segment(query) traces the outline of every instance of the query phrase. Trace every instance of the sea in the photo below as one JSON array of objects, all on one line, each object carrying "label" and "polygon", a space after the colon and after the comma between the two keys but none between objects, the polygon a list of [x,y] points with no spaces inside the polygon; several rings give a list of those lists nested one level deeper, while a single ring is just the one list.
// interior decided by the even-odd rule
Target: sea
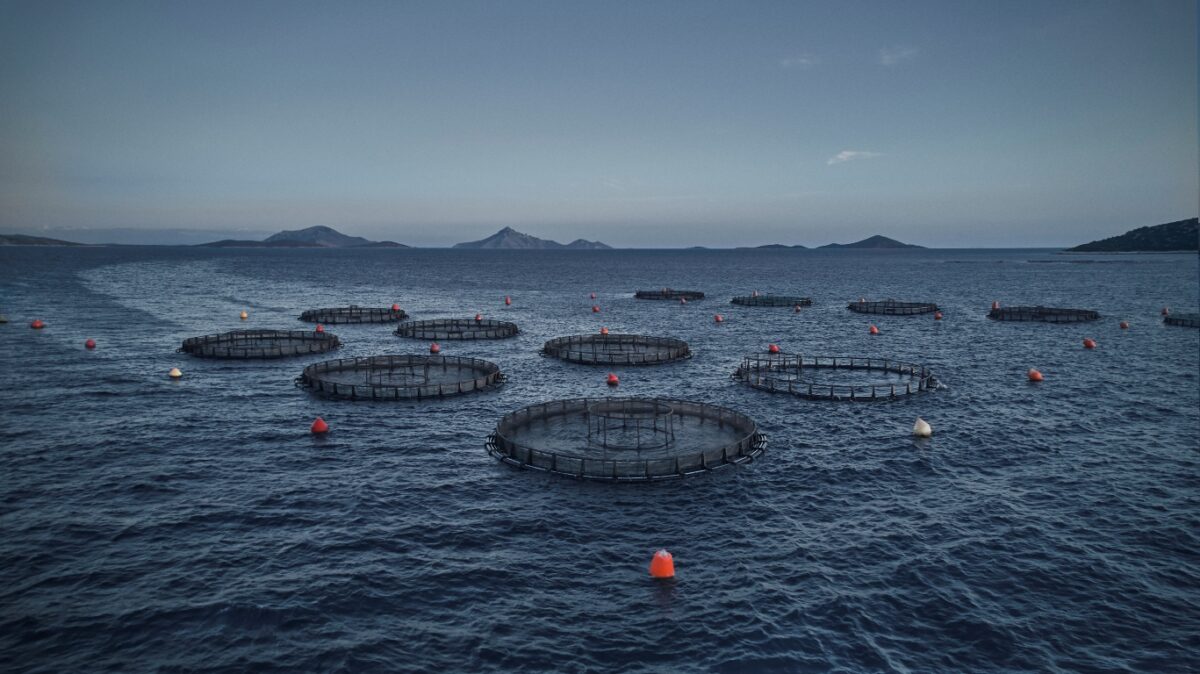
[{"label": "sea", "polygon": [[[1194,672],[1200,647],[1200,329],[1163,325],[1159,311],[1196,312],[1200,304],[1197,254],[1068,255],[1052,250],[697,250],[513,251],[405,249],[216,249],[183,247],[0,247],[0,453],[0,671],[9,672]],[[591,482],[510,467],[489,456],[483,443],[504,413],[548,400],[612,395],[669,397],[723,405],[749,415],[769,440],[765,454],[749,464],[652,484]],[[396,304],[416,319],[484,316],[518,323],[520,336],[498,341],[442,342],[442,354],[479,357],[499,364],[507,380],[495,390],[445,399],[402,402],[330,401],[295,386],[302,367],[328,358],[428,352],[428,343],[396,337],[388,325],[329,325],[344,344],[331,354],[267,361],[208,361],[177,352],[184,338],[244,328],[306,329],[297,317],[305,308]],[[771,343],[788,353],[897,359],[931,367],[942,387],[928,394],[871,403],[806,400],[752,389],[730,378],[744,355],[764,353]],[[610,368],[565,363],[539,354],[546,339],[601,330],[686,339],[694,357],[668,366]],[[985,317],[993,303],[1096,309],[1103,318],[1083,324],[1007,323]],[[859,315],[846,308],[858,298],[937,302],[945,318]],[[811,296],[804,310],[732,306],[730,298],[755,292]],[[633,299],[635,289],[703,290],[707,298],[684,304]],[[659,548],[675,557],[674,580],[651,579],[647,565]],[[932,438],[911,436],[917,416],[932,424]],[[333,429],[321,437],[308,430],[318,415]]]}]

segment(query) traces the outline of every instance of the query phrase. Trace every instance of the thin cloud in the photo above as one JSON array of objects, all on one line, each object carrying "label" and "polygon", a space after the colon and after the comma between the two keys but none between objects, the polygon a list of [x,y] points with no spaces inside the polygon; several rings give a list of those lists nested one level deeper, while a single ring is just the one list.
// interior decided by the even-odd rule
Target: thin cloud
[{"label": "thin cloud", "polygon": [[808,69],[813,67],[820,63],[820,59],[812,55],[805,54],[796,56],[784,58],[780,60],[780,66],[789,69]]},{"label": "thin cloud", "polygon": [[834,165],[854,160],[874,158],[882,156],[882,153],[867,151],[843,150],[827,160],[827,165]]},{"label": "thin cloud", "polygon": [[890,67],[914,58],[919,51],[915,48],[903,46],[896,46],[894,47],[884,47],[879,50],[879,60],[880,64],[886,67]]}]

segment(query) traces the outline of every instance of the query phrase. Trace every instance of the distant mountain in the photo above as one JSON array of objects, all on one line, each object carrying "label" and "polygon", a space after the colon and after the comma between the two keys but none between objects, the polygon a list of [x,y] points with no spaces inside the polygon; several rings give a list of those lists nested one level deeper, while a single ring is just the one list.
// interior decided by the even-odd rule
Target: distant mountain
[{"label": "distant mountain", "polygon": [[41,246],[80,246],[85,244],[50,238],[33,236],[18,234],[0,234],[0,245]]},{"label": "distant mountain", "polygon": [[510,227],[505,227],[496,233],[484,239],[478,241],[457,243],[452,248],[465,249],[501,249],[524,250],[569,249],[609,249],[612,247],[597,241],[589,241],[582,239],[578,239],[566,245],[550,240],[542,239],[516,231]]},{"label": "distant mountain", "polygon": [[1200,251],[1200,227],[1197,217],[1153,226],[1146,226],[1134,229],[1124,234],[1088,243],[1068,249],[1068,252],[1156,252],[1179,251]]},{"label": "distant mountain", "polygon": [[832,243],[819,248],[826,249],[914,249],[925,248],[922,246],[903,243],[893,239],[880,235],[876,235],[860,241],[848,244],[840,244]]},{"label": "distant mountain", "polygon": [[798,244],[794,245],[776,244],[768,244],[755,247],[753,249],[775,249],[779,250],[786,249],[806,249],[806,247]]},{"label": "distant mountain", "polygon": [[299,230],[286,230],[272,235],[261,241],[227,239],[199,245],[206,247],[216,247],[220,248],[237,247],[298,248],[407,248],[408,246],[390,241],[375,242],[364,238],[345,235],[328,226],[315,226]]}]

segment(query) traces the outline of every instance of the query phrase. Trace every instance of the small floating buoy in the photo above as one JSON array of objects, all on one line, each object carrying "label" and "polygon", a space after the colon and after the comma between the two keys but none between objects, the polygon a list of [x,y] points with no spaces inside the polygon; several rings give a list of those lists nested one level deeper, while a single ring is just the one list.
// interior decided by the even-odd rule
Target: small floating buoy
[{"label": "small floating buoy", "polygon": [[504,301],[505,305],[508,306],[512,304],[512,301],[510,296],[505,296]]},{"label": "small floating buoy", "polygon": [[606,326],[602,326],[600,330],[600,334],[603,335],[607,335],[609,334],[609,330]]},{"label": "small floating buoy", "polygon": [[675,572],[672,554],[664,549],[659,549],[653,556],[649,566],[649,573],[651,577],[658,579],[669,579],[675,577]]},{"label": "small floating buoy", "polygon": [[1161,311],[1161,315],[1164,316],[1168,316],[1170,312],[1169,313],[1169,308],[1164,306]]},{"label": "small floating buoy", "polygon": [[483,319],[482,315],[478,312],[473,319],[477,322],[481,322]]},{"label": "small floating buoy", "polygon": [[1118,326],[1122,329],[1129,329],[1129,323],[1126,321],[1121,321]]},{"label": "small floating buoy", "polygon": [[30,324],[30,328],[35,329],[42,329],[45,327],[45,323],[40,319],[34,319]]},{"label": "small floating buoy", "polygon": [[177,379],[181,378],[183,376],[181,371],[178,367],[174,367],[169,370],[168,375],[170,378]]},{"label": "small floating buoy", "polygon": [[794,307],[794,313],[800,313],[802,309],[801,305],[797,303]]},{"label": "small floating buoy", "polygon": [[1000,303],[997,301],[993,301],[990,309],[997,310],[1000,308]]},{"label": "small floating buoy", "polygon": [[773,354],[780,354],[780,347],[775,344],[770,344],[768,347],[768,353]]},{"label": "small floating buoy", "polygon": [[686,298],[681,297],[680,300],[680,304],[683,305],[687,304],[687,302]]},{"label": "small floating buoy", "polygon": [[316,434],[322,434],[329,431],[329,425],[324,421],[322,417],[317,417],[313,422],[310,428],[311,433]]},{"label": "small floating buoy", "polygon": [[241,320],[247,320],[249,315],[247,311],[243,310],[244,311],[241,311],[239,315]]},{"label": "small floating buoy", "polygon": [[879,335],[880,333],[879,329],[874,325],[872,324],[869,329],[869,334],[872,335]]},{"label": "small floating buoy", "polygon": [[84,345],[86,349],[90,350],[95,349],[96,343],[94,339],[89,338],[85,341]]},{"label": "small floating buoy", "polygon": [[325,329],[323,325],[321,324],[317,324],[315,330],[315,332],[320,333],[324,333]]},{"label": "small floating buoy", "polygon": [[720,314],[715,314],[714,317],[714,321],[717,323],[722,323],[724,319],[722,315]]},{"label": "small floating buoy", "polygon": [[400,307],[398,303],[393,303],[391,306],[391,310],[392,312],[396,312],[400,311]]},{"label": "small floating buoy", "polygon": [[934,313],[934,320],[939,320],[939,321],[943,319],[943,314],[939,311],[938,311]]},{"label": "small floating buoy", "polygon": [[619,383],[619,378],[614,373],[609,373],[606,378],[606,382],[608,386],[617,386]]},{"label": "small floating buoy", "polygon": [[590,293],[590,299],[596,299],[596,294],[597,293],[594,292]]},{"label": "small floating buoy", "polygon": [[919,417],[918,417],[915,422],[912,432],[914,436],[924,438],[932,437],[932,428],[926,421]]},{"label": "small floating buoy", "polygon": [[1034,368],[1030,368],[1027,373],[1028,379],[1032,382],[1042,382],[1044,378],[1042,373],[1038,370]]},{"label": "small floating buoy", "polygon": [[597,305],[593,305],[591,309],[592,313],[599,313],[601,308]]},{"label": "small floating buoy", "polygon": [[865,303],[866,301],[865,297],[860,297],[858,301],[858,303]]},{"label": "small floating buoy", "polygon": [[441,348],[437,342],[434,342],[430,345],[429,350],[431,354],[436,354],[440,352]]},{"label": "small floating buoy", "polygon": [[1087,349],[1092,349],[1096,348],[1096,343],[1093,339],[1089,338],[1085,338],[1083,341],[1083,346]]}]

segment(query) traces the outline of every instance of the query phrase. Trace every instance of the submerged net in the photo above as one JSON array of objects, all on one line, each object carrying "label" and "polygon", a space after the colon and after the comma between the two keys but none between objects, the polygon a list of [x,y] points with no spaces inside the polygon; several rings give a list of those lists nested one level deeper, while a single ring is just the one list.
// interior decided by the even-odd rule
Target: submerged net
[{"label": "submerged net", "polygon": [[676,338],[623,334],[577,335],[561,337],[547,341],[543,347],[543,354],[571,362],[598,365],[648,365],[666,363],[690,357],[691,353],[687,342]]},{"label": "submerged net", "polygon": [[1171,325],[1189,327],[1200,327],[1200,313],[1190,313],[1188,314],[1177,314],[1164,316],[1163,320],[1164,324]]},{"label": "submerged net", "polygon": [[326,352],[340,345],[338,338],[334,334],[309,331],[257,330],[240,330],[185,339],[179,351],[198,357],[236,359],[266,359],[296,356]]},{"label": "submerged net", "polygon": [[914,302],[903,302],[890,300],[868,302],[864,300],[849,303],[848,309],[857,313],[893,315],[913,315],[937,312],[939,307],[934,303]]},{"label": "submerged net", "polygon": [[503,321],[483,319],[437,319],[430,320],[402,322],[397,328],[394,334],[403,337],[432,340],[458,340],[499,339],[515,336],[519,332],[517,324]]},{"label": "submerged net", "polygon": [[485,444],[490,455],[510,465],[584,479],[616,481],[645,481],[677,478],[751,461],[763,454],[767,441],[752,419],[734,410],[699,402],[650,398],[563,399],[529,406],[503,416]]},{"label": "submerged net", "polygon": [[766,294],[768,295],[759,295],[741,296],[732,298],[731,303],[739,305],[749,306],[772,307],[793,307],[797,306],[806,307],[811,306],[812,302],[811,298],[798,296],[780,295]]},{"label": "submerged net", "polygon": [[635,299],[660,300],[676,300],[680,299],[689,300],[694,300],[703,299],[705,296],[704,292],[691,290],[678,290],[670,288],[663,288],[655,290],[637,290],[635,293]]},{"label": "submerged net", "polygon": [[1101,317],[1097,312],[1089,310],[1045,307],[1039,306],[1016,306],[990,309],[988,318],[1001,321],[1028,321],[1058,323],[1071,323],[1096,320]]},{"label": "submerged net", "polygon": [[299,320],[316,323],[341,324],[354,323],[382,323],[399,321],[407,319],[407,313],[401,309],[393,309],[389,307],[375,308],[353,305],[346,307],[341,307],[314,309],[303,311]]},{"label": "submerged net", "polygon": [[849,357],[819,357],[796,355],[746,356],[732,377],[753,388],[774,392],[783,392],[807,399],[866,402],[896,399],[905,396],[936,390],[939,384],[932,373],[926,366],[886,359]]},{"label": "submerged net", "polygon": [[384,355],[326,361],[306,367],[296,381],[297,385],[325,397],[358,400],[392,400],[443,397],[478,391],[500,384],[504,380],[498,366],[486,360],[463,357],[407,355]]}]

